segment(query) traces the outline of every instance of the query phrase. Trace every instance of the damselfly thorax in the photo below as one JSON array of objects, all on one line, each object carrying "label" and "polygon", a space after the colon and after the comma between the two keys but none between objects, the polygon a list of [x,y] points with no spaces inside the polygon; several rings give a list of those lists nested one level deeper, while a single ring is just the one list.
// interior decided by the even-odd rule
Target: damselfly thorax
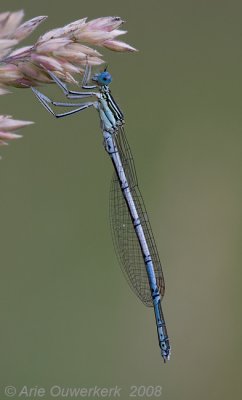
[{"label": "damselfly thorax", "polygon": [[99,91],[100,95],[98,98],[98,103],[99,105],[98,110],[100,115],[101,125],[102,129],[106,129],[108,131],[112,133],[116,132],[120,127],[124,125],[124,116],[120,108],[116,102],[111,94],[110,88],[106,85],[100,87]]}]

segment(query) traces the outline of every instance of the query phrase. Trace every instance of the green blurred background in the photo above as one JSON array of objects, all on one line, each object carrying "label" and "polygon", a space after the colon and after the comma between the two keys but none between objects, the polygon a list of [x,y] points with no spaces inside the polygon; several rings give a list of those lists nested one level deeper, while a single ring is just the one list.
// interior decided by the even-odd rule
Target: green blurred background
[{"label": "green blurred background", "polygon": [[[35,125],[23,129],[24,138],[1,150],[0,176],[1,188],[0,229],[1,253],[0,310],[1,335],[0,382],[2,387],[11,384],[19,388],[24,385],[50,388],[53,384],[67,387],[122,386],[122,398],[128,398],[131,385],[162,385],[162,399],[173,400],[240,398],[241,394],[242,354],[241,338],[242,334],[241,302],[242,298],[241,244],[242,116],[241,104],[242,80],[242,1],[174,1],[73,1],[64,3],[44,0],[38,2],[1,0],[1,11],[25,9],[27,20],[37,15],[49,15],[48,19],[25,43],[30,44],[43,32],[85,16],[92,18],[109,15],[118,15],[125,19],[128,33],[123,39],[140,50],[134,54],[118,54],[107,50],[103,52],[113,77],[112,92],[125,113],[127,133],[135,159],[140,183],[160,252],[166,281],[166,293],[163,306],[172,347],[172,358],[165,366],[160,358],[153,312],[142,305],[129,288],[119,267],[112,244],[108,220],[108,198],[112,166],[103,148],[98,116],[93,109],[58,122],[45,111],[28,90],[13,90],[14,94],[1,97],[1,114],[10,114],[19,119],[34,120]],[[61,100],[61,93],[52,86],[43,89],[45,93]]]}]

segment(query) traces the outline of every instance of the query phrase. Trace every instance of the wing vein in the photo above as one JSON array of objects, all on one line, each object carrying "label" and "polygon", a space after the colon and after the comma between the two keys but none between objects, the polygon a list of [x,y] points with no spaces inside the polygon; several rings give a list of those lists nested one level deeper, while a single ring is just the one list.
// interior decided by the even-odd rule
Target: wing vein
[{"label": "wing vein", "polygon": [[[122,193],[116,172],[115,171],[111,183],[109,204],[111,228],[114,246],[123,272],[131,288],[140,299],[146,306],[153,306],[148,278],[139,242],[135,232],[128,208]],[[161,263],[143,199],[139,190],[137,177],[134,163],[130,147],[125,134],[123,127],[121,127],[115,136],[115,142],[117,147],[136,207],[144,232],[153,263],[158,287],[160,292],[161,298],[164,296],[165,286]]]}]

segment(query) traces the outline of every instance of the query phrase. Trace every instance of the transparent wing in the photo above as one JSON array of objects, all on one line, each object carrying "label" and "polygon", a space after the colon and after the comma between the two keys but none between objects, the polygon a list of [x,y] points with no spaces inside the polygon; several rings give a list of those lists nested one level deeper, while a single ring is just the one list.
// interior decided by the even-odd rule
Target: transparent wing
[{"label": "transparent wing", "polygon": [[[122,270],[131,288],[146,306],[153,306],[149,283],[145,265],[139,243],[133,226],[131,217],[120,187],[119,181],[115,172],[112,179],[110,191],[110,222],[114,245]],[[139,190],[134,164],[130,148],[125,135],[124,129],[120,128],[115,138],[116,145],[119,151],[125,173],[129,183],[134,202],[142,225],[153,263],[158,287],[160,292],[161,298],[164,296],[165,286],[161,263],[143,200]]]}]

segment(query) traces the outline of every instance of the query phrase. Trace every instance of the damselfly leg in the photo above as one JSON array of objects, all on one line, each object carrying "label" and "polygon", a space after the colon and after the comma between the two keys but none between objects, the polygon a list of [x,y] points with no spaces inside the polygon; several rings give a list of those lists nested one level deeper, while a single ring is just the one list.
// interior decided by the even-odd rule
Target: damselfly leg
[{"label": "damselfly leg", "polygon": [[[57,118],[60,118],[71,115],[73,114],[84,110],[95,105],[95,102],[81,103],[71,103],[57,102],[53,101],[50,99],[45,95],[36,89],[32,87],[31,88],[33,92],[37,98],[47,111]],[[77,109],[62,113],[58,113],[56,114],[49,105],[49,103],[53,105],[53,106],[64,107],[78,107]]]},{"label": "damselfly leg", "polygon": [[[65,96],[69,99],[82,98],[94,96],[97,94],[94,92],[82,92],[69,90],[66,84],[59,79],[53,72],[45,68],[46,71],[57,85],[63,92]],[[88,86],[87,85],[90,79],[91,71],[91,67],[87,65],[85,69],[81,88],[85,90],[91,90],[96,88],[97,86],[96,85]]]},{"label": "damselfly leg", "polygon": [[[32,86],[31,88],[37,98],[47,111],[57,118],[60,118],[71,115],[78,112],[82,111],[92,106],[96,107],[96,102],[79,103],[57,102],[52,100]],[[45,68],[45,69],[54,81],[63,92],[68,99],[84,99],[82,98],[97,96],[97,92],[84,92],[70,91],[65,83],[60,80],[54,73],[50,71]],[[91,67],[87,64],[84,74],[82,88],[85,89],[91,89],[97,86],[86,86],[86,84],[90,80],[91,72]],[[69,111],[62,113],[55,113],[52,109],[49,104],[60,107],[78,107],[77,109]]]}]

